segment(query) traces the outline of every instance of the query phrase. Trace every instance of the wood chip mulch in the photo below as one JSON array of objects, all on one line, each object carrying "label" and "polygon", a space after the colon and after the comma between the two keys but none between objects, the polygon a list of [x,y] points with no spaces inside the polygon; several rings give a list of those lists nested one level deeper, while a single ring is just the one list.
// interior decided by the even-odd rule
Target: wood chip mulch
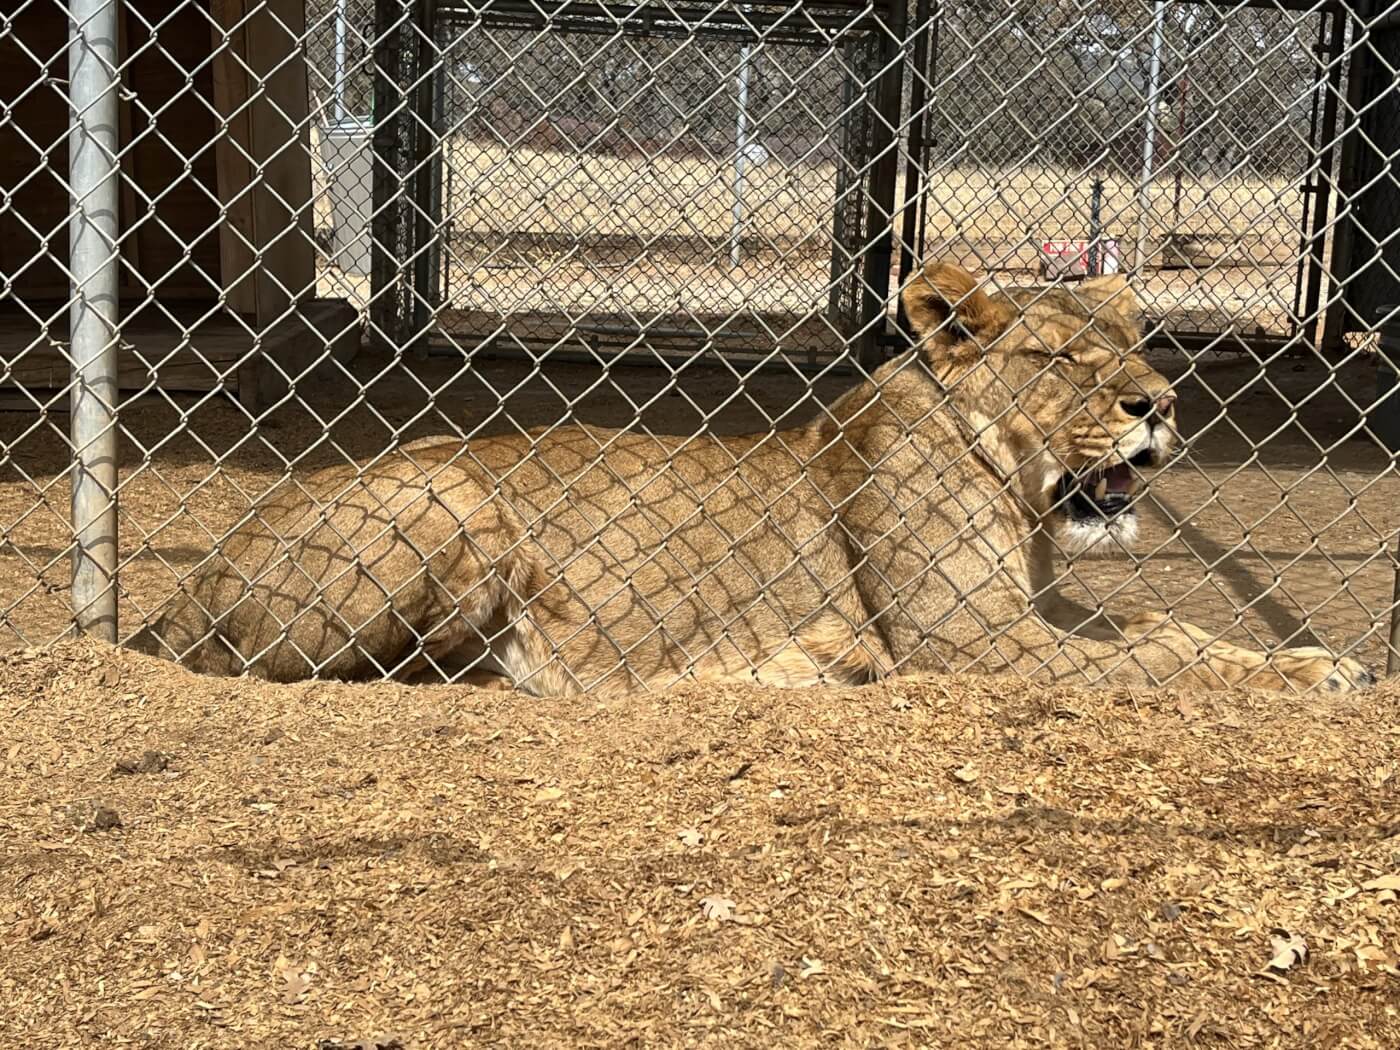
[{"label": "wood chip mulch", "polygon": [[926,677],[853,690],[767,691],[746,687],[694,688],[627,699],[544,700],[467,688],[313,683],[291,686],[196,677],[170,665],[86,642],[0,656],[0,1031],[4,1047],[305,1047],[309,1050],[412,1050],[430,1047],[755,1046],[1400,1047],[1400,682],[1351,698],[1050,688],[991,678]]}]

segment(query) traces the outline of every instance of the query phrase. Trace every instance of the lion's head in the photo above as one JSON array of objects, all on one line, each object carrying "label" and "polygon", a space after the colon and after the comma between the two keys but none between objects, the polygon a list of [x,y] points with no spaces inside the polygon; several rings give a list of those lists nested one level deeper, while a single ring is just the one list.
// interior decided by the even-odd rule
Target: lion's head
[{"label": "lion's head", "polygon": [[930,368],[945,388],[963,426],[970,428],[977,444],[1055,532],[1061,548],[1077,554],[1112,539],[1125,546],[1136,537],[1136,504],[1143,485],[1142,471],[1161,465],[1178,444],[1171,384],[1136,351],[1140,343],[1139,313],[1134,293],[1122,276],[1091,279],[1072,286],[986,291],[968,271],[948,263],[932,263],[903,293],[904,306]]}]

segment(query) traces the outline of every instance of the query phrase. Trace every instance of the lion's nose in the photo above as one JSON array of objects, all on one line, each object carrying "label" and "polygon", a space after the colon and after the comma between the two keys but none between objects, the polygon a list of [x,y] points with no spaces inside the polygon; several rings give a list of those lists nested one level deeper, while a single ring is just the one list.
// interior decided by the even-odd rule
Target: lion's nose
[{"label": "lion's nose", "polygon": [[1164,418],[1171,416],[1174,411],[1174,407],[1177,399],[1175,392],[1169,391],[1156,399],[1154,406],[1156,414]]}]

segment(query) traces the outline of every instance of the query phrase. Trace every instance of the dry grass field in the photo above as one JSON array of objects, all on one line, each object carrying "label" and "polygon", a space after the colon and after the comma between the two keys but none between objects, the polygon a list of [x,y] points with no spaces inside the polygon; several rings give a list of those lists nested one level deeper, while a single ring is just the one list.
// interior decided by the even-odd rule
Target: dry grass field
[{"label": "dry grass field", "polygon": [[995,679],[929,677],[855,690],[690,689],[651,698],[552,701],[458,687],[287,685],[199,678],[150,659],[71,642],[48,652],[0,655],[0,939],[0,1027],[12,1047],[282,1048],[420,1050],[468,1047],[1326,1047],[1388,1050],[1400,1044],[1400,785],[1393,681],[1366,695],[1339,699],[1030,688]]},{"label": "dry grass field", "polygon": [[[643,323],[706,324],[735,312],[797,316],[826,308],[838,174],[834,165],[769,162],[745,167],[739,266],[729,264],[736,212],[732,157],[624,156],[505,147],[456,138],[445,151],[446,283],[447,327],[458,334],[482,337],[498,326],[479,323],[478,314],[603,314]],[[1117,238],[1125,267],[1134,261],[1139,230],[1145,230],[1144,249],[1156,260],[1168,232],[1191,237],[1217,264],[1149,274],[1140,292],[1151,313],[1180,329],[1284,332],[1292,308],[1303,199],[1295,180],[1205,176],[1184,178],[1178,216],[1173,178],[1161,176],[1150,186],[1145,213],[1132,174],[1105,174],[1102,211],[1105,234]],[[956,257],[975,267],[1023,281],[1038,270],[1041,241],[1085,238],[1089,225],[1090,175],[1028,164],[1012,169],[935,166],[927,181],[927,254]],[[366,301],[367,282],[330,269],[323,277],[321,292]],[[317,150],[317,226],[332,224],[325,172]],[[905,198],[902,172],[895,201]]]},{"label": "dry grass field", "polygon": [[[572,239],[673,236],[725,243],[731,231],[734,190],[733,157],[641,157],[527,149],[454,139],[445,154],[453,185],[446,208],[462,230],[559,236]],[[1003,169],[935,165],[928,179],[930,239],[1020,240],[1031,225],[1036,236],[1055,237],[1057,231],[1081,231],[1087,222],[1091,174],[1035,165]],[[1183,231],[1264,241],[1277,227],[1279,239],[1289,240],[1302,208],[1297,182],[1250,177],[1186,176],[1179,218],[1173,212],[1174,179],[1160,175],[1150,188],[1146,221],[1150,237],[1179,225]],[[745,166],[744,216],[754,238],[782,245],[823,242],[829,236],[838,172],[832,164],[785,163],[771,160]],[[1109,231],[1132,239],[1143,216],[1134,173],[1105,173],[1102,214]],[[902,172],[895,195],[903,198]]]}]

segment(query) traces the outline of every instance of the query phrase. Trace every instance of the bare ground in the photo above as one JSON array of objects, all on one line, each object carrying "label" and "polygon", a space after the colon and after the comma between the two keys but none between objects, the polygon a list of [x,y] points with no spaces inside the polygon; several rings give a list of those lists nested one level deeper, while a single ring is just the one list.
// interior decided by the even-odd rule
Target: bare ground
[{"label": "bare ground", "polygon": [[[737,228],[732,158],[658,155],[650,158],[489,144],[454,136],[445,154],[445,299],[455,311],[494,318],[484,332],[468,318],[446,319],[458,337],[487,334],[506,318],[546,309],[578,317],[618,313],[643,318],[670,313],[685,327],[688,318],[747,310],[802,315],[825,308],[832,278],[832,221],[838,205],[838,171],[831,165],[774,161],[747,166]],[[1105,236],[1118,241],[1122,265],[1134,265],[1139,247],[1161,263],[1167,237],[1197,239],[1205,251],[1195,270],[1151,270],[1137,285],[1148,313],[1180,331],[1253,330],[1282,334],[1298,308],[1293,302],[1304,200],[1296,180],[1189,175],[1179,192],[1172,177],[1158,177],[1142,192],[1134,174],[1106,173],[1101,211]],[[1091,174],[1031,164],[1001,170],[958,165],[931,170],[925,192],[924,257],[950,257],[1021,284],[1039,267],[1041,242],[1088,237]],[[313,135],[315,225],[329,236],[336,188]],[[368,280],[330,267],[319,275],[318,294],[368,302]],[[728,263],[735,236],[743,243],[739,265]],[[903,175],[897,179],[896,198],[907,208]]]},{"label": "bare ground", "polygon": [[1049,689],[998,679],[913,678],[857,690],[691,689],[623,700],[541,700],[462,688],[215,680],[85,642],[0,657],[0,752],[7,789],[0,801],[0,1026],[8,1046],[280,1047],[641,1046],[729,1045],[1393,1047],[1400,1044],[1400,788],[1394,682],[1349,699]]}]

